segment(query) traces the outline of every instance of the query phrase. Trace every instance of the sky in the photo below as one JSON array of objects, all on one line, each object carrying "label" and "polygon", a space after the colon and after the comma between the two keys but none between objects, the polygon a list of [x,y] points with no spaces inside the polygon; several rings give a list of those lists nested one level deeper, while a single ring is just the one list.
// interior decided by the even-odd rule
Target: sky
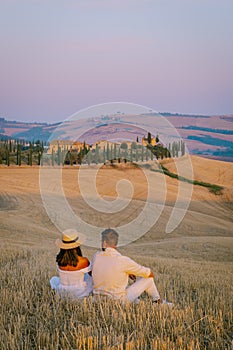
[{"label": "sky", "polygon": [[228,114],[233,112],[233,0],[227,0],[4,0],[0,1],[0,116],[10,120],[46,122],[56,122],[64,120],[79,110],[96,104],[121,101],[139,104],[161,112],[170,112],[196,114]]}]

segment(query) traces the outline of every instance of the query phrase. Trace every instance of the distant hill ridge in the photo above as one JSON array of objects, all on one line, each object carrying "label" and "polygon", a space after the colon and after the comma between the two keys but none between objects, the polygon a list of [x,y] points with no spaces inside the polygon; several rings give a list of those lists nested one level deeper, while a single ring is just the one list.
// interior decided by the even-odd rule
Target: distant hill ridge
[{"label": "distant hill ridge", "polygon": [[[190,153],[208,157],[232,162],[233,158],[233,114],[225,115],[216,115],[212,116],[204,115],[182,114],[176,113],[163,112],[159,113],[166,118],[177,130],[185,142]],[[27,122],[9,121],[2,117],[0,119],[0,138],[5,139],[11,138],[14,139],[23,139],[27,141],[40,140],[44,142],[48,140],[58,126],[62,124],[61,122],[51,124],[47,123],[34,122],[32,123]],[[105,125],[108,126],[108,119],[104,115],[101,126]],[[124,137],[127,137],[127,128],[124,129],[125,135]],[[119,119],[117,123],[122,124]]]}]

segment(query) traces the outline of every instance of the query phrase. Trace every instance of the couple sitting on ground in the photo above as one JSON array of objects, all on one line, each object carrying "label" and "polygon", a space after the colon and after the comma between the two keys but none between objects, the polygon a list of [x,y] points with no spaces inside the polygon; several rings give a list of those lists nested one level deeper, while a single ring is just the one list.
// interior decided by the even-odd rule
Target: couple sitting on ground
[{"label": "couple sitting on ground", "polygon": [[[108,296],[113,299],[124,301],[137,302],[140,295],[145,292],[150,296],[153,302],[160,304],[166,303],[173,307],[173,304],[161,299],[158,291],[154,282],[154,275],[151,269],[140,265],[128,257],[122,255],[117,251],[118,233],[112,229],[107,229],[102,232],[102,251],[96,252],[90,264],[87,258],[83,257],[80,247],[81,243],[79,239],[77,231],[71,229],[63,231],[62,240],[59,239],[55,242],[60,249],[60,251],[56,258],[58,269],[59,277],[52,277],[50,281],[51,287],[56,290],[61,296],[68,295],[73,298],[81,298],[89,296],[90,294],[97,295],[103,295]],[[130,278],[135,282],[128,286],[128,278]]]}]

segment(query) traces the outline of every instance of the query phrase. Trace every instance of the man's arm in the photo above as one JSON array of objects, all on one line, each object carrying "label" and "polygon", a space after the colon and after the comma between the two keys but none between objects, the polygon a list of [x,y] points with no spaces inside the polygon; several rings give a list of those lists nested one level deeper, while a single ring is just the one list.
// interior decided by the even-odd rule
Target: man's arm
[{"label": "man's arm", "polygon": [[122,261],[123,267],[125,271],[128,275],[133,275],[143,277],[145,278],[154,277],[154,273],[149,269],[151,268],[145,267],[137,263],[133,260],[127,257],[123,257]]},{"label": "man's arm", "polygon": [[[129,277],[134,283],[136,280],[136,276],[134,274],[130,274]],[[154,273],[151,271],[149,276],[147,277],[150,278],[154,278]]]}]

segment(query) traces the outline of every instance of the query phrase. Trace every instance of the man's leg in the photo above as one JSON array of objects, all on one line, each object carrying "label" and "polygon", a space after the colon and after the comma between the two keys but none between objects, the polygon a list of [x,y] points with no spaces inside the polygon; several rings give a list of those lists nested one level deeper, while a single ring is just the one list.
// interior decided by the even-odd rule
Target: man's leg
[{"label": "man's leg", "polygon": [[128,300],[132,302],[138,298],[144,291],[151,297],[153,301],[156,300],[160,299],[160,296],[155,284],[153,278],[138,278],[136,282],[129,286],[126,290],[126,297]]}]

